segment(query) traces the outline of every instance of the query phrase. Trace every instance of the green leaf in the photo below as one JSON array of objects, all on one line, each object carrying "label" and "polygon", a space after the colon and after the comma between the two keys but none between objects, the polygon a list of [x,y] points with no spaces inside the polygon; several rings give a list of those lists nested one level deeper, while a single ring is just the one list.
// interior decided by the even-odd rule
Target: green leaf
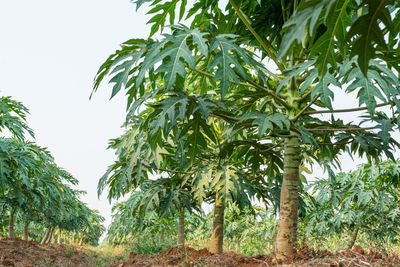
[{"label": "green leaf", "polygon": [[343,54],[344,52],[345,37],[346,31],[346,27],[351,24],[351,20],[347,12],[347,6],[350,0],[338,0],[333,2],[326,17],[327,17],[327,24],[326,22],[327,30],[321,37],[320,36],[312,47],[311,55],[313,56],[318,55],[315,65],[318,69],[321,78],[324,76],[328,69],[328,66],[336,67],[336,57],[335,50],[338,45],[341,50]]},{"label": "green leaf", "polygon": [[231,84],[231,80],[235,81],[236,83],[240,83],[234,70],[234,67],[242,77],[246,77],[246,74],[243,68],[242,64],[239,63],[237,56],[240,56],[246,63],[250,64],[248,55],[246,50],[236,45],[232,39],[237,36],[232,35],[222,34],[215,37],[212,41],[210,47],[210,51],[215,51],[218,47],[218,51],[211,62],[209,66],[209,70],[212,70],[214,67],[219,66],[215,73],[215,82],[220,80],[221,96],[223,98],[228,90]]},{"label": "green leaf", "polygon": [[365,77],[360,69],[357,68],[352,70],[348,78],[348,80],[352,81],[348,87],[347,86],[346,92],[351,92],[358,89],[358,93],[359,105],[365,104],[368,108],[369,113],[372,114],[375,112],[376,102],[376,97],[383,101],[386,101],[385,97],[381,93],[379,88],[374,84],[373,80],[368,77]]},{"label": "green leaf", "polygon": [[146,14],[152,14],[157,13],[161,11],[161,13],[155,15],[146,23],[148,24],[152,24],[150,36],[154,35],[158,30],[162,31],[165,24],[167,20],[167,16],[169,16],[169,24],[172,24],[171,25],[175,23],[175,10],[178,3],[178,2],[182,2],[181,7],[186,5],[186,1],[172,0],[173,1],[169,1],[157,5],[155,5],[161,1],[154,1],[151,6],[155,6]]},{"label": "green leaf", "polygon": [[382,141],[386,144],[388,144],[390,140],[391,136],[390,137],[390,132],[394,130],[393,129],[394,126],[389,118],[385,120],[376,120],[378,123],[377,127],[381,129],[381,130],[378,134],[382,139]]},{"label": "green leaf", "polygon": [[140,86],[147,71],[161,61],[161,65],[157,68],[156,72],[165,74],[164,76],[165,86],[167,90],[171,89],[176,82],[178,73],[183,78],[187,77],[184,62],[186,62],[190,68],[194,69],[196,64],[195,59],[192,52],[187,45],[188,39],[192,37],[200,52],[204,53],[208,56],[208,52],[204,35],[197,30],[191,30],[183,27],[182,29],[174,31],[172,35],[164,34],[165,38],[161,41],[152,45],[149,53],[145,57],[138,75],[137,87]]},{"label": "green leaf", "polygon": [[251,112],[246,114],[241,118],[240,122],[243,122],[247,120],[254,120],[252,124],[258,126],[258,137],[260,138],[265,134],[271,131],[275,128],[275,124],[279,129],[290,129],[290,122],[287,118],[287,117],[282,114],[278,113],[272,114],[267,114],[260,112]]},{"label": "green leaf", "polygon": [[319,82],[313,89],[311,96],[313,97],[318,94],[320,94],[320,98],[321,102],[325,104],[329,109],[332,109],[332,105],[331,101],[333,100],[334,96],[333,92],[331,91],[329,87],[331,84],[336,86],[341,87],[341,85],[337,80],[336,78],[332,76],[328,71],[324,76],[322,81],[319,81]]},{"label": "green leaf", "polygon": [[281,44],[277,55],[278,59],[283,58],[289,51],[289,50],[295,42],[301,43],[304,35],[308,34],[312,35],[315,27],[323,8],[331,0],[311,0],[309,1],[302,1],[299,6],[291,17],[284,25],[285,34],[283,36]]},{"label": "green leaf", "polygon": [[188,103],[188,97],[184,94],[180,94],[178,95],[169,97],[161,101],[159,105],[153,107],[161,110],[161,113],[157,116],[157,118],[152,125],[151,135],[155,134],[159,129],[165,129],[166,137],[172,128],[177,124],[180,119],[181,122],[185,118],[186,110]]},{"label": "green leaf", "polygon": [[[279,85],[276,90],[276,94],[277,94],[281,91],[284,86],[288,84],[291,80],[296,78],[306,71],[315,64],[315,60],[310,60],[306,61],[286,69],[284,73],[285,78],[279,81]],[[307,88],[302,89],[302,91],[306,90],[311,83],[312,83],[313,79],[310,78],[307,82]],[[309,75],[308,77],[316,78],[315,77],[315,76]],[[312,70],[309,71],[312,72]]]},{"label": "green leaf", "polygon": [[375,45],[381,46],[384,50],[387,47],[384,35],[380,25],[382,22],[388,29],[392,29],[392,23],[390,14],[387,5],[393,4],[392,0],[366,0],[362,3],[368,5],[368,12],[357,19],[352,25],[346,37],[347,40],[351,40],[351,57],[357,56],[357,60],[361,70],[362,74],[366,76],[367,74],[370,59],[375,58]]},{"label": "green leaf", "polygon": [[131,39],[121,45],[121,49],[116,51],[114,54],[110,55],[106,61],[102,64],[98,71],[96,75],[92,93],[90,97],[92,97],[93,93],[97,90],[100,84],[107,75],[109,75],[112,77],[110,83],[114,83],[111,96],[112,99],[123,87],[125,87],[132,73],[131,73],[138,60],[140,59],[145,51],[146,47],[146,41],[142,39]]}]

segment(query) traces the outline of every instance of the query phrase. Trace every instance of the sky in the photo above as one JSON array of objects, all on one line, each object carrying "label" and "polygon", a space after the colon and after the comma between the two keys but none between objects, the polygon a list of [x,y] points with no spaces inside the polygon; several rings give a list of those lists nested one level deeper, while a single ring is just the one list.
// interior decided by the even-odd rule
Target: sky
[{"label": "sky", "polygon": [[66,1],[56,0],[0,0],[0,95],[10,96],[21,102],[30,109],[28,124],[34,130],[37,144],[49,148],[58,164],[76,177],[80,182],[79,188],[87,191],[87,195],[81,198],[91,208],[100,210],[101,214],[107,219],[106,224],[110,223],[111,206],[106,199],[106,194],[99,199],[97,197],[97,182],[114,159],[114,152],[106,149],[109,139],[117,137],[124,132],[121,126],[125,118],[126,100],[123,94],[118,95],[110,101],[111,87],[104,83],[96,94],[89,100],[94,78],[98,69],[108,56],[118,48],[119,44],[133,37],[147,37],[148,33],[144,12],[136,13],[135,6],[128,0],[70,0]]},{"label": "sky", "polygon": [[[111,206],[108,202],[105,193],[99,200],[97,196],[97,182],[115,158],[112,150],[106,150],[109,138],[114,138],[123,133],[121,126],[125,118],[126,98],[123,94],[119,94],[110,101],[111,87],[104,82],[93,98],[89,100],[95,74],[107,57],[118,48],[119,44],[131,38],[146,38],[150,29],[146,24],[145,9],[135,12],[135,6],[128,0],[0,0],[0,95],[12,96],[30,109],[28,124],[34,130],[37,144],[49,148],[59,165],[75,176],[80,182],[79,188],[88,192],[82,199],[93,209],[98,209],[106,219],[106,226],[111,222]],[[340,92],[336,92],[334,108],[348,108],[358,105],[353,95],[349,97]],[[343,170],[348,171],[365,160],[342,157]],[[310,178],[323,176],[322,170],[316,166]],[[347,122],[356,120],[354,115],[346,115]],[[399,133],[394,136],[399,140]],[[395,156],[400,157],[398,150]]]}]

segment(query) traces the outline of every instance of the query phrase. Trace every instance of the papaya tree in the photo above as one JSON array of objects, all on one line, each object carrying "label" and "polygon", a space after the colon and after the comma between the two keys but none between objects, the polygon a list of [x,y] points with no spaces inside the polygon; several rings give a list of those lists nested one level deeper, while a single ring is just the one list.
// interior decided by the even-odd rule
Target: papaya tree
[{"label": "papaya tree", "polygon": [[[167,211],[179,210],[183,216],[185,208],[189,211],[196,210],[203,201],[212,202],[216,205],[215,212],[215,222],[213,228],[218,230],[212,232],[211,251],[217,253],[222,252],[223,234],[223,208],[225,202],[234,202],[241,206],[250,206],[249,196],[257,194],[259,198],[265,198],[266,192],[259,180],[263,178],[262,174],[251,182],[247,181],[246,176],[245,165],[232,155],[218,161],[218,155],[223,139],[215,132],[224,132],[224,126],[217,122],[211,121],[207,123],[198,113],[202,111],[195,105],[197,101],[207,101],[181,94],[180,98],[189,102],[194,108],[188,108],[186,114],[182,114],[182,118],[188,118],[190,125],[200,124],[207,136],[196,137],[197,139],[201,138],[205,144],[203,148],[192,152],[193,147],[184,143],[190,143],[193,137],[189,132],[192,126],[182,130],[177,122],[178,127],[170,126],[171,132],[166,143],[162,145],[162,149],[157,137],[152,132],[150,125],[158,125],[160,120],[157,116],[170,99],[163,99],[137,115],[127,131],[122,137],[112,140],[110,147],[117,149],[118,161],[113,164],[99,182],[99,193],[103,191],[105,186],[109,187],[109,198],[116,198],[123,194],[136,189],[140,184],[140,189],[145,195],[140,202],[137,208],[143,216],[147,208],[159,210],[161,216]],[[149,174],[155,174],[159,172],[165,176],[152,181],[148,179]],[[197,160],[193,163],[188,154],[194,155]],[[181,226],[183,226],[183,217],[180,217]],[[151,146],[157,147],[153,152]]]},{"label": "papaya tree", "polygon": [[[148,39],[132,39],[122,44],[121,48],[111,55],[100,68],[95,79],[94,92],[106,75],[111,75],[112,97],[124,88],[128,97],[128,117],[133,116],[143,107],[162,96],[164,100],[156,117],[156,123],[149,124],[153,151],[162,149],[173,127],[187,131],[179,136],[189,135],[186,158],[193,162],[205,147],[204,137],[211,138],[206,126],[215,121],[226,126],[226,135],[218,134],[233,152],[242,147],[241,159],[248,159],[252,166],[245,170],[263,169],[264,164],[283,175],[280,197],[280,208],[278,232],[275,245],[277,258],[291,257],[296,251],[297,235],[299,176],[305,163],[311,164],[318,163],[330,170],[330,164],[341,165],[337,157],[345,152],[365,156],[370,160],[376,160],[384,156],[393,159],[392,151],[398,144],[391,136],[391,132],[399,127],[399,78],[393,68],[396,57],[391,50],[376,49],[376,41],[381,46],[385,46],[375,28],[381,26],[390,36],[389,40],[395,48],[398,38],[394,25],[393,16],[384,16],[398,11],[397,2],[385,1],[365,1],[361,2],[356,0],[266,1],[251,0],[238,2],[200,1],[190,4],[185,1],[155,1],[137,0],[137,8],[150,1],[151,33]],[[358,103],[354,106],[344,109],[334,109],[334,90],[343,90],[348,94],[356,91]],[[345,122],[342,114],[359,112],[361,118],[355,122]],[[370,24],[366,32],[358,26],[366,21]],[[390,109],[389,113],[377,112],[383,105]],[[164,32],[158,40],[150,38],[156,33]],[[320,114],[332,114],[329,118],[316,116]],[[195,105],[189,105],[188,98],[194,99]],[[166,23],[179,25],[165,27]]]},{"label": "papaya tree", "polygon": [[0,132],[3,132],[3,130],[7,130],[15,138],[19,140],[23,140],[25,136],[25,133],[27,133],[34,138],[34,134],[33,132],[26,123],[26,117],[29,113],[29,111],[21,102],[14,100],[10,97],[6,97],[2,96],[4,97],[0,97]]},{"label": "papaya tree", "polygon": [[308,207],[305,222],[308,231],[316,233],[320,235],[337,233],[349,237],[348,248],[352,248],[356,241],[358,236],[363,235],[375,245],[389,240],[396,241],[399,235],[400,229],[397,222],[400,220],[400,205],[399,201],[400,191],[398,186],[400,179],[400,166],[398,162],[388,161],[377,164],[365,164],[360,166],[355,170],[348,173],[339,173],[332,179],[325,180],[323,179],[318,180],[312,184],[314,199]]},{"label": "papaya tree", "polygon": [[128,200],[118,203],[113,206],[113,220],[107,232],[107,236],[106,238],[107,242],[113,245],[138,243],[138,248],[141,243],[146,243],[146,241],[151,241],[153,249],[158,249],[154,245],[156,239],[163,247],[170,236],[176,236],[177,231],[176,222],[176,214],[169,214],[161,218],[156,210],[149,210],[144,214],[137,214],[135,211],[137,207],[137,203],[142,194],[140,191],[135,191]]}]

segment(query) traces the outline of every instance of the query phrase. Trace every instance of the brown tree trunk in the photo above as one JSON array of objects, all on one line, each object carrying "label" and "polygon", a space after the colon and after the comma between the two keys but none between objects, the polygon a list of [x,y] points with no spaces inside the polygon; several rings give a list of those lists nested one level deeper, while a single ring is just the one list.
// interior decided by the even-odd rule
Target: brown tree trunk
[{"label": "brown tree trunk", "polygon": [[292,137],[285,140],[284,168],[283,179],[280,197],[280,208],[278,230],[275,248],[275,255],[278,259],[282,259],[293,256],[296,252],[297,240],[298,204],[298,194],[299,172],[300,158],[298,137]]},{"label": "brown tree trunk", "polygon": [[77,245],[82,246],[83,244],[83,237],[81,237],[79,241],[79,244]]},{"label": "brown tree trunk", "polygon": [[213,229],[212,233],[211,242],[210,252],[216,254],[222,254],[223,252],[223,235],[224,213],[224,205],[223,200],[219,195],[217,191],[215,199],[214,215],[213,222]]},{"label": "brown tree trunk", "polygon": [[50,233],[51,229],[50,227],[49,227],[44,236],[42,239],[41,244],[45,244]]},{"label": "brown tree trunk", "polygon": [[61,242],[61,229],[58,230],[57,243],[60,244]]},{"label": "brown tree trunk", "polygon": [[49,234],[45,242],[45,244],[49,244],[51,240],[53,234],[53,230],[54,231],[52,227],[51,226]]},{"label": "brown tree trunk", "polygon": [[179,246],[184,246],[185,244],[185,210],[183,209],[180,213],[178,224],[178,242],[177,242]]},{"label": "brown tree trunk", "polygon": [[15,229],[14,231],[15,227],[14,216],[14,212],[12,211],[10,211],[9,222],[9,233],[8,237],[14,239],[15,237]]},{"label": "brown tree trunk", "polygon": [[51,242],[53,245],[55,242],[55,230],[53,229],[51,233],[51,236],[49,240],[49,244]]},{"label": "brown tree trunk", "polygon": [[29,237],[29,233],[28,235],[29,229],[29,221],[25,221],[24,225],[23,234],[23,240],[28,241]]},{"label": "brown tree trunk", "polygon": [[352,249],[352,248],[354,245],[357,238],[359,229],[357,228],[356,227],[352,234],[350,240],[348,244],[348,249]]},{"label": "brown tree trunk", "polygon": [[236,253],[240,253],[241,252],[241,248],[240,239],[237,239],[236,248]]}]

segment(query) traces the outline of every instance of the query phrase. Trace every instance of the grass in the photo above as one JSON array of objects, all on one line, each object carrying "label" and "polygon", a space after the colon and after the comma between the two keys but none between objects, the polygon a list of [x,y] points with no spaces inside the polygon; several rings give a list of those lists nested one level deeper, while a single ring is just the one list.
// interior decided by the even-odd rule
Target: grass
[{"label": "grass", "polygon": [[84,249],[86,253],[90,256],[90,262],[92,266],[101,267],[107,266],[114,262],[114,261],[124,259],[128,257],[128,254],[125,247],[98,247],[84,246],[83,250]]},{"label": "grass", "polygon": [[74,249],[71,247],[67,246],[66,249],[66,254],[68,258],[71,258],[74,252]]}]

